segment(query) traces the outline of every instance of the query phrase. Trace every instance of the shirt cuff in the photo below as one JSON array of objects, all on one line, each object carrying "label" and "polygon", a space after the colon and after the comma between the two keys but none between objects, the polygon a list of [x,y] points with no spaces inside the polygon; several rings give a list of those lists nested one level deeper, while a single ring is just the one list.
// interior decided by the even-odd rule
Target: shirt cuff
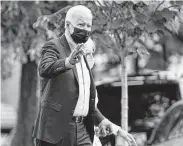
[{"label": "shirt cuff", "polygon": [[120,130],[121,128],[122,127],[115,125],[117,124],[115,124],[111,122],[106,118],[104,119],[100,122],[99,126],[99,128],[101,124],[104,124],[102,123],[106,121],[111,123],[112,125],[112,132],[114,135],[118,135],[119,128]]},{"label": "shirt cuff", "polygon": [[73,66],[75,66],[70,63],[68,58],[66,58],[65,61],[65,67],[69,69],[73,67]]},{"label": "shirt cuff", "polygon": [[111,122],[106,118],[104,118],[98,125],[99,128],[102,124],[108,122],[106,123]]},{"label": "shirt cuff", "polygon": [[112,124],[113,132],[114,135],[117,135],[118,132],[121,127],[114,124]]}]

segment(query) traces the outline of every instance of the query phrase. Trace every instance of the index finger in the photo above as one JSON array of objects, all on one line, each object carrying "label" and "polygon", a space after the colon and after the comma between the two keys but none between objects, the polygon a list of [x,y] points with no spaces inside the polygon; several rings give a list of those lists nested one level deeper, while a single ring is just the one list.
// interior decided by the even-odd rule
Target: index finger
[{"label": "index finger", "polygon": [[104,137],[107,135],[105,127],[102,127],[100,130],[101,135]]},{"label": "index finger", "polygon": [[75,50],[77,49],[73,50],[73,56],[78,56],[81,52],[82,54],[82,50]]},{"label": "index finger", "polygon": [[83,47],[83,43],[80,43],[82,44],[78,44],[76,47],[77,52],[78,51]]},{"label": "index finger", "polygon": [[111,135],[113,132],[113,127],[111,126],[109,127],[107,127],[106,132],[107,130],[107,134]]},{"label": "index finger", "polygon": [[132,140],[133,146],[137,146],[137,144],[134,138],[132,137],[134,136],[130,136],[131,140]]}]

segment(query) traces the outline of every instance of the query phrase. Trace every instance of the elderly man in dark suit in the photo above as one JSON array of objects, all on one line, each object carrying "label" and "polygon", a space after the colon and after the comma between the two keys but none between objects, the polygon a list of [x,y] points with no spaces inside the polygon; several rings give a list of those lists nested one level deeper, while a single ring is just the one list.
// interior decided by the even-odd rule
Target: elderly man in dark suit
[{"label": "elderly man in dark suit", "polygon": [[112,132],[112,123],[103,116],[97,108],[96,103],[97,105],[96,89],[90,68],[93,66],[92,49],[87,49],[86,44],[90,35],[92,24],[92,13],[87,7],[79,5],[71,8],[67,13],[65,21],[65,33],[60,37],[47,42],[44,45],[41,52],[41,60],[38,68],[41,79],[41,98],[39,110],[34,129],[33,134],[37,146],[92,146],[94,134],[94,124],[98,125],[103,136]]}]

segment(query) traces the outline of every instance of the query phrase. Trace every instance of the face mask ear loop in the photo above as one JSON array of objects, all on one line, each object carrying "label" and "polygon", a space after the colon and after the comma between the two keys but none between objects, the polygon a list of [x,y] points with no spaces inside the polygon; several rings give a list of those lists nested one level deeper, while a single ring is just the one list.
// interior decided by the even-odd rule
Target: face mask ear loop
[{"label": "face mask ear loop", "polygon": [[[71,35],[74,31],[74,27],[71,22],[67,21],[66,27],[68,27],[68,28],[67,28],[70,35]],[[71,25],[73,29],[73,32],[71,34],[70,30],[71,31],[69,28],[69,24],[70,25]]]}]

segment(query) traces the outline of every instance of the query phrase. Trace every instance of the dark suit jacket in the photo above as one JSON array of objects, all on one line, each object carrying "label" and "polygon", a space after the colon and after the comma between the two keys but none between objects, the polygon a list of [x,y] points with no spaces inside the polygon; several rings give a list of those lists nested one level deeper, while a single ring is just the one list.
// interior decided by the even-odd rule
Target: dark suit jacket
[{"label": "dark suit jacket", "polygon": [[[66,57],[68,57],[71,52],[67,41],[64,34],[60,37],[47,42],[43,47],[41,53],[41,60],[38,68],[41,79],[41,97],[38,115],[35,124],[33,132],[33,137],[45,141],[52,143],[57,143],[63,138],[67,136],[68,127],[72,117],[78,99],[79,91],[78,78],[76,70],[76,66],[71,69],[67,69],[65,66],[65,61]],[[96,125],[104,119],[104,118],[97,108],[95,108],[95,100],[96,90],[91,72],[87,63],[86,59],[85,57],[85,61],[90,73],[91,82],[90,91],[89,113],[88,114],[84,121],[88,132],[92,141],[93,141],[94,131],[94,121]]]}]

